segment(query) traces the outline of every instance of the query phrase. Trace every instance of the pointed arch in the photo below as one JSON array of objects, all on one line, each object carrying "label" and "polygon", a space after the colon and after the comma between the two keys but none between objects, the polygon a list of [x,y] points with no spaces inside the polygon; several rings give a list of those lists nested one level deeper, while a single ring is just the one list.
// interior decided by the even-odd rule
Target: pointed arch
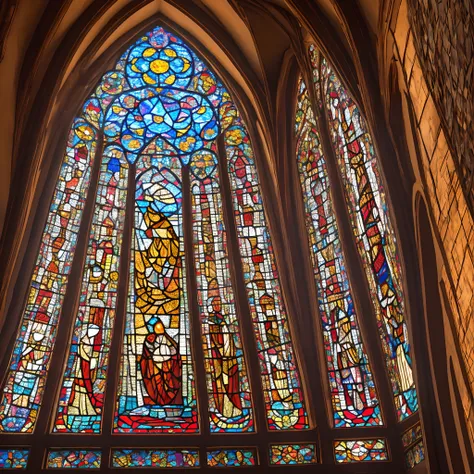
[{"label": "pointed arch", "polygon": [[[121,357],[112,434],[178,433],[196,434],[202,431],[233,433],[254,431],[253,400],[260,397],[266,420],[261,430],[296,431],[310,428],[298,367],[262,199],[253,150],[247,128],[225,87],[187,45],[172,34],[158,27],[140,37],[105,75],[82,106],[80,120],[73,123],[73,138],[60,173],[59,187],[63,176],[69,176],[68,162],[80,162],[69,186],[74,191],[79,180],[97,170],[97,183],[85,189],[93,222],[85,222],[80,215],[69,225],[70,204],[64,205],[61,186],[54,196],[49,219],[56,222],[54,248],[49,254],[48,268],[66,288],[70,274],[82,271],[82,293],[78,296],[60,289],[59,299],[46,308],[53,336],[62,322],[61,307],[65,297],[73,309],[72,317],[74,328],[69,337],[66,370],[60,381],[59,399],[51,404],[54,408],[53,433],[103,433],[105,396],[110,406],[113,389],[106,388],[111,368],[109,357]],[[38,409],[43,403],[49,368],[53,356],[57,362],[64,356],[54,349],[55,337],[35,337],[42,330],[34,307],[31,319],[23,319],[14,352],[25,356],[19,363],[12,359],[4,394],[4,425],[12,432],[34,432]],[[253,337],[245,343],[257,345],[258,376],[262,393],[252,393],[247,373],[246,352],[240,338],[241,309],[247,305]],[[50,450],[46,461],[49,467],[78,467],[88,460],[93,467],[102,463],[102,452],[79,450]],[[232,466],[257,463],[256,451],[221,449],[207,452],[207,462]],[[229,273],[226,220],[240,245],[233,258],[242,268],[240,286]],[[196,354],[201,352],[193,349],[191,333],[202,331],[205,374],[196,372]],[[233,193],[225,198],[233,207],[232,215],[223,220],[221,172]],[[94,140],[95,162],[80,164],[84,148],[81,141]],[[90,233],[81,245],[86,259],[73,258],[77,236]],[[127,288],[126,312],[117,311],[119,288]],[[125,318],[124,335],[112,336],[116,318]],[[197,393],[206,396],[209,413],[199,413]],[[131,227],[130,251],[123,252],[122,234],[130,234],[126,227]],[[196,309],[188,298],[193,286],[198,293]],[[111,339],[123,336],[120,354]],[[29,390],[29,398],[15,385],[19,381]],[[216,139],[221,133],[222,150],[217,150]],[[235,306],[233,292],[239,293],[240,304]],[[126,219],[127,209],[134,207],[132,218]],[[60,269],[57,264],[65,255],[68,259]],[[190,310],[199,309],[197,317],[190,317]],[[77,199],[80,212],[84,207],[84,200]],[[163,454],[170,460],[178,451]],[[187,200],[189,208],[184,214],[183,202]],[[42,273],[42,259],[35,268]],[[45,412],[42,426],[49,424]],[[62,238],[67,229],[72,238]],[[45,346],[34,346],[46,338]],[[123,459],[118,451],[112,459]]]}]

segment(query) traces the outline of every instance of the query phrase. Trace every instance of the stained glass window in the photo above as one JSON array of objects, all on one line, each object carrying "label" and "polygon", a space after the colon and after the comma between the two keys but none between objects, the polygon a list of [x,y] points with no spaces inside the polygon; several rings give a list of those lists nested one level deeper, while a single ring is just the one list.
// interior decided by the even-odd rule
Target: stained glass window
[{"label": "stained glass window", "polygon": [[341,83],[324,57],[321,61],[321,81],[328,117],[330,134],[334,145],[352,224],[352,228],[363,264],[377,318],[388,373],[391,380],[398,419],[403,420],[418,410],[418,401],[414,381],[411,350],[409,341],[401,279],[401,271],[394,233],[388,211],[374,144],[365,121],[355,103]]},{"label": "stained glass window", "polygon": [[[137,39],[102,77],[72,123],[28,289],[16,339],[0,397],[0,436],[8,436],[9,447],[0,449],[0,469],[31,469],[35,463],[45,469],[115,469],[270,468],[314,464],[332,459],[332,464],[389,460],[389,441],[373,372],[371,348],[364,343],[362,322],[371,315],[360,315],[357,292],[339,234],[340,217],[335,214],[333,191],[322,142],[333,144],[353,230],[372,297],[399,421],[403,420],[418,410],[401,281],[401,268],[372,140],[359,110],[330,67],[313,46],[310,50],[313,83],[299,80],[296,113],[291,115],[296,160],[291,161],[298,173],[293,198],[302,200],[314,281],[318,312],[316,316],[324,344],[317,348],[325,365],[332,428],[365,427],[368,439],[342,436],[340,430],[330,430],[326,456],[320,455],[318,420],[310,413],[301,367],[313,378],[313,360],[295,347],[294,327],[301,333],[304,323],[293,324],[291,283],[281,286],[279,263],[292,260],[275,254],[274,241],[281,250],[289,232],[262,190],[261,158],[253,144],[260,139],[248,114],[240,113],[225,86],[187,44],[159,26]],[[400,439],[408,468],[425,459],[421,425],[414,426]],[[19,433],[18,443],[33,439],[35,429],[48,440],[61,439],[61,443],[44,446],[9,443]],[[282,239],[273,240],[270,225],[282,233]],[[311,402],[324,405],[326,401],[311,395]],[[329,131],[321,128],[323,115],[329,123]]]},{"label": "stained glass window", "polygon": [[309,464],[313,464],[317,462],[316,455],[316,448],[315,444],[275,444],[270,446],[269,454],[270,456],[270,464],[279,465],[290,465]]},{"label": "stained glass window", "polygon": [[26,469],[28,461],[29,453],[29,449],[16,449],[0,448],[0,469]]},{"label": "stained glass window", "polygon": [[128,167],[123,151],[119,147],[111,146],[104,151],[103,163],[99,178],[95,211],[91,228],[79,305],[59,400],[59,405],[54,430],[58,432],[100,432],[101,420],[112,330],[114,324],[119,275],[120,250],[124,224]]},{"label": "stained glass window", "polygon": [[101,462],[101,450],[87,450],[65,449],[60,449],[56,450],[49,450],[45,466],[49,469],[68,469],[66,468],[75,469],[99,469]]},{"label": "stained glass window", "polygon": [[221,449],[208,451],[207,456],[207,465],[211,467],[240,467],[253,466],[257,464],[257,458],[255,450],[251,448],[245,449],[226,449]]},{"label": "stained glass window", "polygon": [[209,412],[212,432],[231,432],[254,431],[250,389],[242,344],[240,337],[240,330],[230,272],[227,240],[216,155],[211,150],[194,155],[191,165],[191,176],[193,220],[198,298],[201,315],[202,333],[209,397]]},{"label": "stained glass window", "polygon": [[44,392],[45,383],[57,331],[57,325],[70,271],[90,179],[91,164],[95,156],[97,141],[97,131],[93,126],[82,118],[77,118],[72,125],[65,154],[44,231],[21,323],[0,402],[0,431],[31,433],[34,429]]},{"label": "stained glass window", "polygon": [[[102,78],[74,120],[50,208],[0,406],[0,430],[13,433],[32,433],[36,427],[46,383],[58,386],[58,393],[47,403],[53,407],[51,421],[45,413],[40,424],[59,436],[63,433],[115,436],[157,434],[180,435],[256,433],[255,398],[263,409],[260,430],[292,432],[310,428],[302,384],[267,219],[249,130],[224,86],[195,53],[177,37],[158,27],[138,39]],[[115,448],[106,454],[98,448],[50,448],[46,454],[45,469],[95,469],[149,467],[183,468],[199,466],[199,449],[149,448]],[[255,466],[259,461],[257,448],[210,448],[202,449],[207,455],[206,465],[213,467]],[[55,340],[60,324],[72,326],[64,331],[67,341],[58,345]],[[301,464],[312,460],[311,448],[300,448]],[[257,356],[251,377],[246,343]],[[295,445],[282,446],[282,462],[289,462],[288,453]],[[13,449],[4,456],[25,458],[29,455]],[[51,360],[63,371],[51,377]]]},{"label": "stained glass window", "polygon": [[272,244],[265,217],[258,179],[249,137],[244,125],[238,117],[232,126],[225,131],[224,136],[230,182],[234,191],[232,196],[244,276],[258,347],[268,424],[270,429],[301,429],[308,428],[309,424],[303,401],[301,388],[292,347],[288,322],[282,299]]},{"label": "stained glass window", "polygon": [[422,439],[421,439],[406,450],[405,454],[406,460],[406,465],[409,469],[413,468],[420,463],[425,459],[425,453],[424,444]]},{"label": "stained glass window", "polygon": [[182,190],[181,165],[178,157],[163,157],[142,155],[136,166],[135,206],[129,281],[129,293],[125,334],[124,338],[114,431],[125,433],[170,432],[198,432],[198,425],[194,375],[190,345],[190,332],[185,260],[182,215]]},{"label": "stained glass window", "polygon": [[[414,380],[401,279],[401,269],[394,232],[392,228],[373,141],[367,126],[358,108],[325,58],[313,44],[308,50],[312,82],[308,89],[301,76],[298,82],[295,125],[295,143],[298,172],[302,193],[310,251],[317,289],[319,312],[321,322],[335,427],[346,427],[383,425],[375,380],[369,361],[370,349],[365,346],[360,327],[357,301],[362,282],[357,282],[355,289],[351,281],[351,268],[347,266],[337,225],[346,218],[345,214],[336,218],[333,206],[332,186],[341,186],[349,213],[349,226],[353,232],[371,296],[398,420],[403,421],[419,409]],[[369,440],[337,441],[334,445],[336,463],[388,460],[387,440],[380,438]],[[406,463],[409,467],[423,460],[423,444],[421,426],[410,428],[420,435],[407,445],[407,433],[401,440],[405,447]],[[327,170],[326,159],[334,160],[332,173]],[[372,315],[363,314],[365,321]]]},{"label": "stained glass window", "polygon": [[408,468],[412,468],[424,460],[425,456],[424,451],[423,434],[421,425],[419,422],[414,426],[412,427],[404,433],[402,437],[402,441],[405,452],[406,464]]},{"label": "stained glass window", "polygon": [[332,203],[331,191],[317,126],[305,82],[300,79],[295,123],[297,160],[305,207],[309,240],[319,299],[319,306],[324,339],[335,426],[346,427],[378,425],[382,423],[379,405],[373,378],[366,351],[361,337],[357,315],[347,274]]},{"label": "stained glass window", "polygon": [[112,452],[112,468],[119,468],[192,468],[199,467],[199,454],[197,450],[191,449],[114,449]]}]

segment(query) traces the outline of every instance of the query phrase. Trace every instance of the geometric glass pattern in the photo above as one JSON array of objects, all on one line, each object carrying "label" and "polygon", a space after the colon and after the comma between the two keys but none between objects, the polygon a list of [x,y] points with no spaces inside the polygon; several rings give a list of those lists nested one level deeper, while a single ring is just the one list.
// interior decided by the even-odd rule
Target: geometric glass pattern
[{"label": "geometric glass pattern", "polygon": [[334,441],[334,450],[335,458],[337,463],[348,463],[374,461],[388,461],[389,458],[385,439],[375,439],[367,440],[340,440]]},{"label": "geometric glass pattern", "polygon": [[46,462],[47,469],[65,469],[69,468],[76,469],[99,469],[101,461],[101,450],[87,450],[65,449],[57,449],[55,450],[49,450]]},{"label": "geometric glass pattern", "polygon": [[335,427],[369,426],[382,424],[380,409],[373,377],[359,327],[357,315],[347,274],[331,197],[330,185],[316,123],[305,82],[300,78],[299,83],[295,125],[297,161],[305,208],[309,242],[319,299],[319,306],[328,368]]},{"label": "geometric glass pattern", "polygon": [[270,464],[275,465],[286,465],[309,464],[313,464],[317,462],[316,448],[315,444],[306,444],[272,444],[269,450],[270,460]]},{"label": "geometric glass pattern", "polygon": [[116,468],[188,468],[199,467],[199,454],[197,450],[189,449],[112,449],[112,460],[111,467]]},{"label": "geometric glass pattern", "polygon": [[28,461],[29,453],[29,449],[19,449],[11,448],[13,449],[4,448],[0,448],[0,469],[26,469]]},{"label": "geometric glass pattern", "polygon": [[255,466],[257,463],[257,457],[256,450],[252,448],[243,449],[239,448],[237,449],[218,449],[207,452],[207,465],[210,467],[238,467]]}]

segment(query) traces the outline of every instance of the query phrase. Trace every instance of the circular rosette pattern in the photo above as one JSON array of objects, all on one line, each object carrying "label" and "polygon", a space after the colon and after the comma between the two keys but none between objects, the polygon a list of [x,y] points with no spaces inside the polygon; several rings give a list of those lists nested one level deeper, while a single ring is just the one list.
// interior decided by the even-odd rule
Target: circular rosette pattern
[{"label": "circular rosette pattern", "polygon": [[135,88],[139,87],[148,86],[188,88],[194,73],[194,61],[192,53],[188,48],[181,44],[176,43],[164,38],[150,43],[146,37],[146,41],[138,44],[131,50],[126,63],[126,73],[131,86]]}]

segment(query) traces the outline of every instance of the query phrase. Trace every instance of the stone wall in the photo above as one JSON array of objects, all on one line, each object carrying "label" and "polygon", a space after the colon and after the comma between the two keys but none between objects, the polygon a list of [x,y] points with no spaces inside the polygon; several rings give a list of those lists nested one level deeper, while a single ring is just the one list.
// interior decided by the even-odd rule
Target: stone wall
[{"label": "stone wall", "polygon": [[[474,440],[474,407],[473,402],[474,382],[474,222],[456,168],[456,157],[451,152],[447,142],[446,133],[435,103],[441,93],[442,84],[437,82],[433,86],[425,80],[424,68],[416,47],[416,38],[410,25],[407,5],[411,0],[402,1],[396,25],[391,31],[394,41],[393,55],[401,65],[408,99],[412,106],[416,122],[416,133],[420,147],[421,167],[418,171],[421,176],[422,184],[431,212],[435,233],[442,257],[442,267],[440,271],[441,282],[446,290],[455,333],[471,389],[467,388],[462,394],[462,402],[471,433]],[[474,134],[457,144],[456,150],[466,146],[464,142],[474,143]],[[463,4],[461,0],[451,2],[444,0],[438,4]],[[446,86],[453,86],[459,82],[451,81]],[[468,113],[465,107],[462,113]],[[471,98],[474,91],[470,90]]]},{"label": "stone wall", "polygon": [[441,116],[444,128],[454,152],[454,157],[460,176],[461,184],[471,209],[474,209],[474,0],[408,0],[408,14],[418,59],[434,101]]}]

